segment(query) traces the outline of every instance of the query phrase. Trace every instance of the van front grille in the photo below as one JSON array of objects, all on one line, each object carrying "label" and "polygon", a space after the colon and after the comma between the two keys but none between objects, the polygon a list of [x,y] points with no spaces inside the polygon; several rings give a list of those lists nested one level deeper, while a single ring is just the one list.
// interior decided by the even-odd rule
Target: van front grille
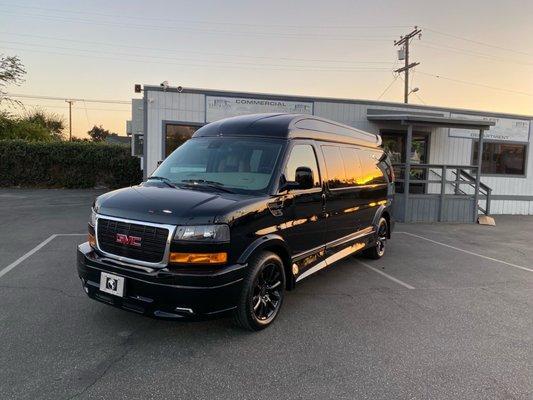
[{"label": "van front grille", "polygon": [[108,219],[99,217],[97,223],[97,233],[98,245],[103,252],[140,261],[157,263],[162,262],[166,247],[166,244],[169,233],[168,229],[163,228]]}]

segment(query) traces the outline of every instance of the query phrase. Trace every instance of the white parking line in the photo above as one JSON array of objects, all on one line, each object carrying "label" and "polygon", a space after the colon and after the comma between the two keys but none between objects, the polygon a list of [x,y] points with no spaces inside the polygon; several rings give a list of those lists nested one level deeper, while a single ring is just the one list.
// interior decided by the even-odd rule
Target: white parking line
[{"label": "white parking line", "polygon": [[38,251],[49,243],[55,238],[59,236],[84,236],[87,234],[83,233],[84,234],[53,234],[45,240],[9,265],[1,270],[0,271],[0,278],[7,273]]},{"label": "white parking line", "polygon": [[389,279],[390,280],[411,290],[415,289],[416,288],[412,286],[376,268],[375,268],[364,262],[359,260],[355,260],[357,262],[369,269]]},{"label": "white parking line", "polygon": [[492,261],[516,268],[530,272],[533,272],[533,269],[522,266],[504,261],[467,250],[463,249],[447,244],[430,239],[422,236],[407,232],[399,231],[398,233],[404,234],[415,237],[421,239],[443,246],[462,252],[472,255],[476,256]]}]

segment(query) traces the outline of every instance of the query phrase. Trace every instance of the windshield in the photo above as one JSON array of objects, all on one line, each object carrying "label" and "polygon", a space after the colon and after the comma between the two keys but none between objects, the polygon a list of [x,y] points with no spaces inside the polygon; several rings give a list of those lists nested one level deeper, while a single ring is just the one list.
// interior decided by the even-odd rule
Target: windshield
[{"label": "windshield", "polygon": [[156,179],[164,179],[173,184],[180,185],[195,185],[206,187],[225,189],[240,193],[257,192],[266,192],[270,182],[284,142],[279,140],[271,140],[263,138],[207,138],[190,139],[168,156],[152,175]]}]

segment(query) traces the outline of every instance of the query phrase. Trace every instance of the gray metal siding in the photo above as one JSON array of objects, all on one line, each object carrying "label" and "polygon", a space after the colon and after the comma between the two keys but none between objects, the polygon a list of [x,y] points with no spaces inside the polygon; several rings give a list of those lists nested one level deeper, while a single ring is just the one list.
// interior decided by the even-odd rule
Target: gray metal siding
[{"label": "gray metal siding", "polygon": [[[169,91],[150,90],[145,93],[148,99],[147,109],[147,172],[152,173],[162,156],[162,120],[201,123],[205,122],[205,93],[213,94],[217,92],[208,91],[202,92],[198,90],[180,93],[173,90]],[[385,102],[341,101],[307,98],[302,99],[314,101],[314,114],[326,118],[374,133],[379,133],[379,129],[399,127],[369,122],[366,117],[369,109],[380,109],[394,111],[413,111],[414,106],[393,105]],[[431,145],[429,159],[429,163],[467,165],[471,164],[472,144],[472,139],[449,137],[449,128],[440,128],[431,130]],[[528,150],[528,158],[527,173],[526,177],[482,177],[482,182],[493,188],[493,195],[533,195],[533,146],[529,145]],[[533,214],[533,201],[496,200],[491,204],[492,214]],[[436,107],[421,107],[420,111],[431,111],[438,112],[444,116],[450,116],[450,110]],[[439,193],[441,189],[431,184],[429,188],[429,193]],[[514,116],[505,114],[486,113],[487,117],[495,114],[504,118]],[[530,139],[532,136],[533,122],[530,126]],[[230,92],[221,92],[220,95],[226,95]],[[284,96],[271,96],[280,99]],[[474,114],[484,115],[483,111]],[[254,97],[253,93],[248,97]]]},{"label": "gray metal siding", "polygon": [[147,114],[148,118],[147,131],[148,150],[147,155],[147,174],[149,175],[154,171],[157,166],[157,162],[163,159],[163,126],[162,121],[169,121],[199,123],[205,123],[205,96],[198,94],[190,94],[170,92],[155,92],[151,91],[147,93],[148,100],[147,105],[148,109]]},{"label": "gray metal siding", "polygon": [[[472,161],[472,140],[465,138],[450,137],[448,128],[433,130],[431,137],[430,163],[439,164],[447,164],[470,165]],[[533,195],[533,157],[533,146],[529,145],[528,148],[526,177],[510,177],[482,176],[480,181],[493,189],[492,195],[516,195],[529,196]],[[533,201],[494,200],[491,204],[491,214],[521,214],[523,215],[533,214]],[[430,193],[435,193],[441,189],[434,186],[430,186],[431,190]],[[530,142],[533,135],[533,120],[530,124]]]},{"label": "gray metal siding", "polygon": [[[409,197],[409,222],[438,222],[440,213],[441,200],[438,195],[417,195],[411,194]],[[442,212],[441,222],[467,223],[471,223],[473,219],[474,202],[472,198],[460,196],[447,196],[444,200]],[[395,194],[393,210],[395,217],[398,221],[405,221],[404,208],[404,194]]]}]

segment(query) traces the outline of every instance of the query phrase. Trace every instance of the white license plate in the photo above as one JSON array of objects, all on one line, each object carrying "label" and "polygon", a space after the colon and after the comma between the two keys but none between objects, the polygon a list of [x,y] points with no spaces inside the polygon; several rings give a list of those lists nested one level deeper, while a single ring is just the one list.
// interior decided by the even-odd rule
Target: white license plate
[{"label": "white license plate", "polygon": [[125,278],[115,275],[103,272],[101,272],[100,285],[100,290],[102,291],[116,296],[123,297]]}]

